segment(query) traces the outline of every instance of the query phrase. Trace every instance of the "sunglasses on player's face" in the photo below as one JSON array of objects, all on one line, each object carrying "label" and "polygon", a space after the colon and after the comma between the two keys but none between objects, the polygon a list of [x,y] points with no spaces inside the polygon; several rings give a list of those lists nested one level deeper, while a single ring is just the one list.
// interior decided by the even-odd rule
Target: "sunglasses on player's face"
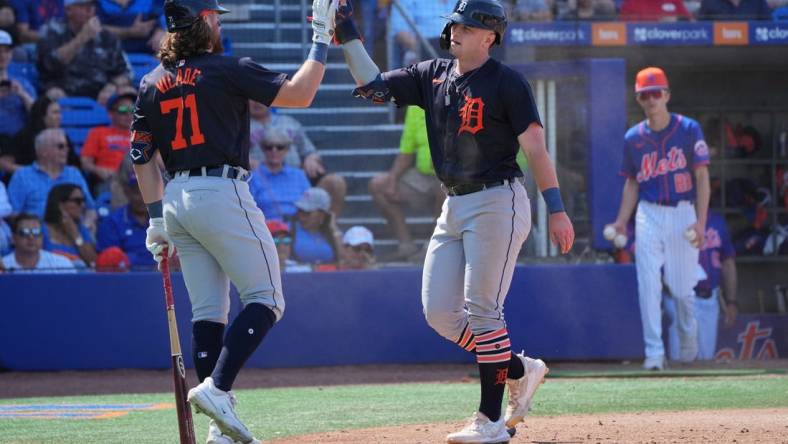
[{"label": "sunglasses on player's face", "polygon": [[38,238],[42,236],[42,232],[41,228],[21,228],[15,233],[19,236],[25,238]]},{"label": "sunglasses on player's face", "polygon": [[278,236],[280,237],[275,237],[274,240],[275,244],[281,244],[288,245],[292,243],[292,237],[286,236]]},{"label": "sunglasses on player's face", "polygon": [[271,150],[284,151],[288,149],[289,149],[289,145],[277,144],[267,144],[262,147],[266,151],[273,151]]},{"label": "sunglasses on player's face", "polygon": [[662,98],[664,93],[663,90],[656,90],[652,91],[648,91],[642,92],[637,94],[637,99],[640,101],[646,101],[652,99],[657,100]]}]

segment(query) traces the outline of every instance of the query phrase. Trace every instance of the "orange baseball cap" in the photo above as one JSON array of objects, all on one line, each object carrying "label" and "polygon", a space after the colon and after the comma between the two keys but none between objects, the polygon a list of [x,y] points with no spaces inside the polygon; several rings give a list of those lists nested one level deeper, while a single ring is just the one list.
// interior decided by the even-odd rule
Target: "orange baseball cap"
[{"label": "orange baseball cap", "polygon": [[650,91],[669,89],[669,86],[666,74],[661,68],[655,67],[648,67],[638,72],[636,77],[635,88],[635,93]]}]

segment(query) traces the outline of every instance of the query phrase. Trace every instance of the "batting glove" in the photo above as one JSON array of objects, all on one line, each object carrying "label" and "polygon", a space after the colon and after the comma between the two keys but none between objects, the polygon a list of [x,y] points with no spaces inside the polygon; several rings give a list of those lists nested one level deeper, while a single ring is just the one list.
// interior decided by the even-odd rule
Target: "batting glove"
[{"label": "batting glove", "polygon": [[164,219],[160,217],[156,218],[151,218],[149,221],[149,226],[146,231],[146,238],[145,243],[148,250],[152,255],[157,264],[161,262],[163,258],[163,252],[166,247],[167,251],[167,256],[171,257],[174,252],[172,242],[164,227]]},{"label": "batting glove", "polygon": [[313,30],[313,42],[318,43],[330,44],[333,38],[335,25],[335,17],[338,0],[313,0],[313,7],[311,23]]}]

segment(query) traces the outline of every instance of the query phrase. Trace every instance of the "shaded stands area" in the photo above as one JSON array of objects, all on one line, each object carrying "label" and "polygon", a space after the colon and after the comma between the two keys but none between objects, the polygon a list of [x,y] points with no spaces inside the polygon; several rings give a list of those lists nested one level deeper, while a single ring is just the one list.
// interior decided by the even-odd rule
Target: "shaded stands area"
[{"label": "shaded stands area", "polygon": [[[341,48],[331,45],[324,80],[311,107],[297,110],[281,109],[276,111],[294,117],[305,127],[307,134],[317,147],[327,169],[344,177],[348,185],[346,205],[337,222],[343,231],[354,225],[364,225],[374,232],[376,255],[380,257],[395,249],[397,244],[374,205],[368,191],[368,182],[375,174],[388,170],[398,151],[402,125],[393,122],[389,106],[373,105],[366,100],[354,98],[351,93],[355,85],[345,63]],[[309,15],[309,10],[303,11],[301,0],[279,0],[279,10],[272,2],[236,0],[225,2],[232,11],[223,25],[223,34],[233,41],[234,55],[249,56],[270,69],[293,74],[304,60],[309,46],[301,42],[311,42],[311,29],[304,26],[304,17]],[[430,236],[434,221],[427,215],[412,214],[407,220],[415,238],[425,240]]]}]

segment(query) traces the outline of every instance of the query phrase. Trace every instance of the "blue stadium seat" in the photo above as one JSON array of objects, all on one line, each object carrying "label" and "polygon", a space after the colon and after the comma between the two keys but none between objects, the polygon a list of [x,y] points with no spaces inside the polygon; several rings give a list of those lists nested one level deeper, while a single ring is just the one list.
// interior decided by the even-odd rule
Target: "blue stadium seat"
[{"label": "blue stadium seat", "polygon": [[91,130],[91,127],[63,127],[64,130],[67,136],[72,143],[74,147],[76,154],[79,155],[87,137],[88,132]]},{"label": "blue stadium seat", "polygon": [[20,62],[11,62],[8,67],[8,71],[9,75],[13,76],[22,77],[26,78],[35,89],[38,90],[39,86],[39,78],[37,69],[34,63]]},{"label": "blue stadium seat", "polygon": [[778,8],[777,8],[773,11],[772,18],[775,21],[788,21],[788,6],[783,6]]},{"label": "blue stadium seat", "polygon": [[155,68],[159,64],[159,60],[150,54],[142,53],[128,53],[127,56],[133,70],[133,84],[137,89],[143,76]]},{"label": "blue stadium seat", "polygon": [[62,114],[62,125],[64,128],[75,127],[86,127],[88,128],[101,125],[106,125],[110,123],[109,117],[106,109],[90,97],[66,97],[59,100]]}]

